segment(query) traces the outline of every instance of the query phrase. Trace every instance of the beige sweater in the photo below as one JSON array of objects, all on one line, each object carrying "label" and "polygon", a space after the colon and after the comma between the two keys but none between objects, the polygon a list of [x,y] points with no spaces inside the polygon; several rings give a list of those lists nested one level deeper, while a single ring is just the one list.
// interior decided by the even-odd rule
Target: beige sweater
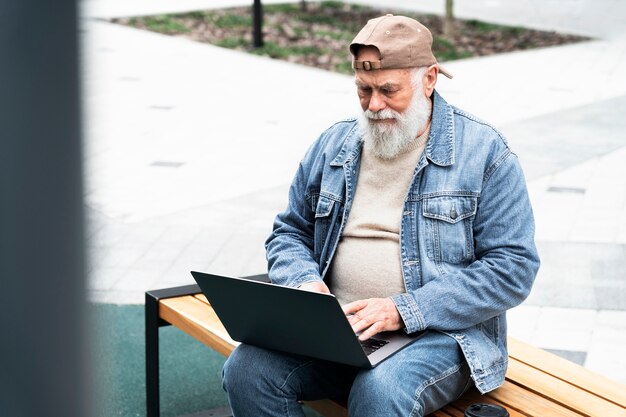
[{"label": "beige sweater", "polygon": [[379,159],[364,147],[358,180],[351,212],[339,242],[329,273],[329,284],[331,291],[341,304],[367,298],[388,297],[405,292],[400,253],[400,227],[405,199],[417,164],[428,140],[429,128],[404,152],[392,160]]}]

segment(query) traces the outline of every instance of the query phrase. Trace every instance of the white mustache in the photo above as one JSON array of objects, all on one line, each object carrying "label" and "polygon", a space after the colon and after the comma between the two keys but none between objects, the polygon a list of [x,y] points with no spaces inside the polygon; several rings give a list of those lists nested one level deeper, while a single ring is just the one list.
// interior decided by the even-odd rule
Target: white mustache
[{"label": "white mustache", "polygon": [[377,120],[388,119],[397,119],[400,115],[396,112],[390,109],[383,109],[376,112],[375,112],[368,110],[364,111],[364,115],[369,119]]}]

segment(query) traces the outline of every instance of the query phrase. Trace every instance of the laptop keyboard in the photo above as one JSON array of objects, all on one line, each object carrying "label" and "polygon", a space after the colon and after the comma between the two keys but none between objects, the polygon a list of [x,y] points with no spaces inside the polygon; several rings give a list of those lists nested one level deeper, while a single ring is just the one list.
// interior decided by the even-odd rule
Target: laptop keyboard
[{"label": "laptop keyboard", "polygon": [[376,339],[371,338],[364,341],[360,341],[360,343],[366,355],[369,355],[381,348],[383,346],[389,343],[388,341],[377,339]]}]

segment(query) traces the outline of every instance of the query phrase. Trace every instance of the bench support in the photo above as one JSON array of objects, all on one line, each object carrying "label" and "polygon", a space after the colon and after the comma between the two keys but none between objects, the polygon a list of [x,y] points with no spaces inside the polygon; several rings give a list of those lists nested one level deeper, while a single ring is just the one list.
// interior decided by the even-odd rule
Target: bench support
[{"label": "bench support", "polygon": [[[201,293],[200,287],[196,284],[188,285],[157,290],[149,291],[145,293],[145,349],[146,371],[146,405],[147,417],[160,417],[160,387],[159,356],[159,328],[171,324],[159,317],[159,301],[164,299],[196,294]],[[200,415],[213,416],[221,416],[225,415],[225,408],[205,411]],[[260,275],[247,276],[243,278],[266,282],[270,282],[267,274],[258,274]],[[231,411],[228,415],[232,415]]]},{"label": "bench support", "polygon": [[146,372],[146,383],[147,417],[158,417],[160,413],[159,371],[159,327],[158,306],[158,301],[147,292],[145,296],[145,350]]},{"label": "bench support", "polygon": [[202,292],[196,284],[145,292],[145,349],[146,371],[146,405],[147,417],[160,417],[160,401],[159,346],[159,328],[171,324],[159,318],[159,300]]}]

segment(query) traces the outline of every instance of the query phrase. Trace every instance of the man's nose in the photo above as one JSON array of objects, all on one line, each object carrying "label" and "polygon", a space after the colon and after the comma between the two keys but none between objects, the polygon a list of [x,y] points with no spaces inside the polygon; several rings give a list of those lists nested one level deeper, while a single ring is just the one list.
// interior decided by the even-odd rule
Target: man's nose
[{"label": "man's nose", "polygon": [[374,92],[371,97],[369,103],[368,109],[373,112],[376,112],[385,108],[386,106],[384,99],[380,93]]}]

